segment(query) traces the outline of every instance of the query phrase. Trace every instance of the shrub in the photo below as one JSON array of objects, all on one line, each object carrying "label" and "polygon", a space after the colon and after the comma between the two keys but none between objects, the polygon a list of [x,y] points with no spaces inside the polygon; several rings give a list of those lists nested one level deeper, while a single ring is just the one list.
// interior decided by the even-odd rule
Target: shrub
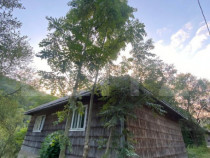
[{"label": "shrub", "polygon": [[24,138],[27,132],[27,127],[24,127],[19,129],[15,132],[14,136],[15,138],[15,142],[17,147],[17,151],[19,151],[24,140]]},{"label": "shrub", "polygon": [[192,146],[193,147],[188,147],[187,149],[188,153],[188,157],[191,158],[209,158],[210,156],[210,149],[206,148],[208,147],[202,146],[198,147]]},{"label": "shrub", "polygon": [[60,146],[59,141],[61,133],[62,132],[55,132],[53,133],[52,133],[47,136],[42,144],[42,146],[40,152],[40,158],[58,158],[60,150]]},{"label": "shrub", "polygon": [[205,133],[204,129],[199,126],[200,125],[196,123],[196,122],[191,119],[187,120],[183,120],[180,122],[181,124],[182,133],[184,141],[186,146],[204,146],[206,145],[205,138]]},{"label": "shrub", "polygon": [[71,153],[71,143],[69,139],[69,138],[64,136],[63,131],[57,131],[52,133],[47,136],[42,144],[42,146],[40,152],[40,158],[58,158],[59,156],[60,150],[64,148],[66,146],[68,146],[68,149]]}]

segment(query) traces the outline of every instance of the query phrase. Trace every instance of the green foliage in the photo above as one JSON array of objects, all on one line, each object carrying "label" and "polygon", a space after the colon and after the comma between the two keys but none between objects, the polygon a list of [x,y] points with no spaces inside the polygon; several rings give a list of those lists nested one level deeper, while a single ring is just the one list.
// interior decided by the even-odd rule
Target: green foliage
[{"label": "green foliage", "polygon": [[23,7],[19,0],[1,0],[0,3],[0,22],[1,20],[0,27],[0,60],[0,74],[7,74],[14,75],[14,73],[20,69],[25,69],[25,68],[32,57],[32,50],[28,43],[28,42],[25,36],[21,36],[19,30],[21,26],[21,22],[18,21],[16,17],[13,16],[13,11],[16,9],[23,9]]},{"label": "green foliage", "polygon": [[22,83],[13,79],[0,75],[0,131],[0,157],[4,156],[5,157],[15,157],[17,153],[18,153],[20,149],[26,133],[29,117],[23,116],[23,112],[37,106],[42,104],[53,100],[57,98],[52,96],[51,96],[37,91],[37,90],[30,86]]},{"label": "green foliage", "polygon": [[17,128],[19,126],[21,126],[22,122],[22,118],[21,111],[18,107],[18,105],[17,101],[10,97],[3,97],[1,91],[0,92],[0,135],[0,157],[12,157],[16,155],[20,148],[19,143],[16,136]]},{"label": "green foliage", "polygon": [[42,144],[42,146],[40,152],[40,157],[43,158],[57,158],[59,154],[60,150],[59,139],[59,133],[57,132],[50,134],[47,136]]},{"label": "green foliage", "polygon": [[[110,61],[116,59],[118,54],[121,49],[125,48],[126,44],[133,40],[134,35],[138,35],[142,37],[144,34],[144,26],[138,22],[139,25],[134,27],[132,21],[134,9],[127,5],[127,1],[115,0],[95,0],[84,1],[82,0],[74,0],[69,3],[71,10],[65,15],[67,16],[57,19],[48,16],[49,25],[48,29],[52,31],[47,36],[39,45],[44,49],[36,55],[43,59],[47,59],[48,63],[53,71],[52,73],[41,72],[42,76],[47,79],[50,84],[53,91],[57,90],[62,91],[60,87],[64,87],[64,82],[66,82],[65,87],[72,87],[65,90],[72,91],[76,76],[80,68],[83,68],[79,75],[79,87],[81,88],[84,83],[82,83],[86,80],[87,70],[93,72],[102,68]],[[138,32],[136,28],[139,28]]]},{"label": "green foliage", "polygon": [[159,105],[155,103],[151,96],[145,93],[141,90],[141,85],[135,80],[129,76],[122,76],[120,77],[111,77],[106,81],[104,83],[100,88],[102,93],[103,98],[102,96],[101,100],[105,101],[105,103],[99,115],[104,116],[105,122],[106,122],[105,126],[109,128],[116,125],[119,120],[124,120],[126,116],[127,117],[136,117],[133,113],[134,109],[143,105],[147,105],[152,108],[161,113],[165,112],[160,108],[163,108]]},{"label": "green foliage", "polygon": [[64,121],[67,116],[67,110],[62,110],[64,111],[58,111],[53,115],[56,115],[58,119],[58,120],[54,122],[54,125],[56,125]]},{"label": "green foliage", "polygon": [[[150,52],[153,47],[152,41],[150,40],[145,43],[143,42],[139,43],[133,42],[132,45],[133,46],[131,52],[132,57],[128,58],[128,59],[124,57],[122,62],[118,65],[113,65],[110,71],[114,76],[124,75],[128,74],[132,72],[132,76],[140,82],[141,84],[152,92],[157,99],[163,100],[170,104],[172,108],[184,115],[186,118],[190,118],[194,117],[199,124],[203,127],[208,128],[210,107],[209,104],[209,98],[210,82],[205,79],[198,79],[194,76],[190,74],[178,74],[176,70],[173,65],[168,65],[163,62]],[[187,142],[191,141],[194,144],[195,138],[190,137],[189,133],[183,130],[186,139],[189,138]],[[193,131],[198,130],[197,132],[193,132],[198,134],[198,137],[202,137],[200,132],[200,128],[194,128]],[[196,137],[195,135],[192,137]]]},{"label": "green foliage", "polygon": [[[117,150],[119,154],[119,157],[127,157],[131,156],[138,157],[138,156],[135,152],[133,145],[132,137],[129,133],[128,131],[123,131],[122,135],[120,137],[119,134],[112,136],[112,131],[116,129],[117,124],[121,121],[125,122],[127,118],[131,118],[135,120],[136,116],[134,112],[136,108],[141,108],[144,104],[153,110],[161,114],[165,113],[161,106],[155,103],[150,94],[145,93],[140,84],[135,80],[129,76],[122,76],[120,77],[111,77],[107,80],[105,80],[103,84],[100,87],[102,95],[102,96],[101,100],[105,101],[105,103],[102,108],[99,114],[102,118],[103,123],[104,121],[104,126],[109,129],[111,130],[109,138],[110,137],[112,137],[114,143],[115,142],[120,142],[121,138],[123,137],[127,139],[127,142],[122,142],[124,143],[122,147],[119,143],[113,145]],[[105,153],[104,157],[106,157],[110,154],[106,153]]]},{"label": "green foliage", "polygon": [[12,96],[18,103],[18,107],[24,109],[24,111],[34,108],[40,105],[54,100],[58,98],[57,97],[50,95],[48,95],[42,92],[40,92],[31,86],[29,85],[27,85],[13,79],[9,78],[5,76],[0,76],[0,90],[1,90],[3,94],[1,95],[6,95],[18,90],[17,93]]},{"label": "green foliage", "polygon": [[100,137],[101,138],[97,139],[97,147],[99,150],[104,148],[105,144],[107,143],[107,139],[106,138]]},{"label": "green foliage", "polygon": [[[134,9],[127,4],[127,1],[117,0],[90,0],[86,1],[82,0],[73,0],[68,4],[71,8],[65,17],[57,19],[50,17],[47,18],[49,22],[48,28],[50,32],[47,37],[40,42],[40,47],[44,48],[36,55],[39,57],[46,60],[52,69],[53,73],[40,72],[47,79],[50,84],[53,84],[52,88],[55,93],[58,90],[63,92],[61,86],[70,87],[66,89],[71,91],[73,95],[76,95],[77,89],[84,88],[84,84],[87,80],[87,69],[90,74],[90,82],[92,78],[92,73],[97,72],[103,68],[108,62],[117,58],[117,56],[121,49],[125,48],[126,44],[133,40],[133,36],[137,34],[142,37],[144,33],[143,25],[137,21],[132,21]],[[69,100],[69,109],[74,110],[76,103],[72,96]],[[66,80],[66,85],[62,83]],[[97,76],[96,81],[97,83]]]},{"label": "green foliage", "polygon": [[[135,158],[139,157],[138,153],[137,155],[134,147],[134,145],[136,142],[133,138],[133,133],[132,133],[126,129],[125,129],[121,132],[123,133],[119,135],[119,132],[115,131],[113,140],[112,145],[113,147],[117,147],[116,152],[117,150],[118,156],[118,158],[136,157]],[[126,138],[126,142],[125,140]]]},{"label": "green foliage", "polygon": [[[69,105],[65,105],[64,108],[64,110],[60,111],[58,111],[55,113],[58,119],[58,120],[54,122],[54,124],[58,124],[62,122],[66,119],[67,115],[68,115]],[[71,107],[73,111],[74,110],[78,110],[79,114],[82,115],[83,115],[85,110],[83,109],[85,108],[82,102],[80,101],[76,101],[76,107]]]},{"label": "green foliage", "polygon": [[61,149],[65,147],[65,144],[68,145],[70,152],[71,150],[71,144],[69,140],[69,138],[65,138],[63,134],[63,132],[59,131],[57,131],[52,133],[47,136],[42,144],[42,146],[40,150],[40,158],[57,158],[59,155]]},{"label": "green foliage", "polygon": [[136,154],[134,146],[130,143],[126,142],[123,144],[123,147],[119,149],[119,153],[118,158],[122,158],[133,157],[140,157],[138,156],[140,155]]},{"label": "green foliage", "polygon": [[208,121],[208,122],[205,126],[204,124],[204,128],[210,131],[210,122],[209,124],[210,121]]},{"label": "green foliage", "polygon": [[195,120],[192,120],[191,118],[188,120],[184,120],[180,121],[182,132],[183,138],[186,146],[199,146],[206,145],[205,138],[205,130],[202,128],[200,126]]},{"label": "green foliage", "polygon": [[[176,90],[177,96],[182,99],[179,99],[178,101],[186,111],[196,118],[196,119],[199,124],[201,120],[209,117],[210,106],[209,105],[209,97],[210,83],[208,80],[202,79],[198,79],[194,76],[188,73],[186,74],[181,74],[177,75],[175,82],[175,86],[174,89]],[[205,114],[206,112],[206,116]]]},{"label": "green foliage", "polygon": [[17,145],[19,148],[19,150],[16,151],[19,151],[24,139],[25,136],[27,132],[28,127],[27,129],[27,127],[23,127],[23,128],[18,129],[15,134],[15,141]]},{"label": "green foliage", "polygon": [[188,156],[190,158],[209,158],[210,156],[210,149],[205,146],[201,146],[199,147],[189,147],[187,148]]}]

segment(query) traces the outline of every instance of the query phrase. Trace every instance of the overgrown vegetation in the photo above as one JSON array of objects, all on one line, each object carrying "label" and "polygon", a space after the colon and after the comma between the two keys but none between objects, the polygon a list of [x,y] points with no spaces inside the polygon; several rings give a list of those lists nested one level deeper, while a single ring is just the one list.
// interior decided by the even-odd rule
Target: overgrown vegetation
[{"label": "overgrown vegetation", "polygon": [[66,144],[68,146],[68,150],[71,152],[72,151],[71,147],[71,143],[67,137],[66,139],[63,133],[63,131],[57,131],[52,133],[47,136],[42,144],[40,151],[40,158],[57,158],[59,155],[61,149],[64,148],[65,148]]},{"label": "overgrown vegetation", "polygon": [[59,98],[39,91],[35,88],[31,86],[11,78],[4,76],[0,76],[0,92],[1,90],[3,94],[1,95],[12,95],[9,97],[13,97],[18,103],[18,107],[23,109],[22,113],[23,112],[36,107],[40,105],[54,100]]},{"label": "overgrown vegetation", "polygon": [[0,157],[6,158],[11,157],[16,157],[17,153],[20,149],[22,143],[26,132],[29,118],[23,116],[24,111],[32,108],[55,99],[55,97],[49,96],[43,98],[43,93],[39,92],[32,87],[19,81],[30,81],[33,77],[31,73],[28,73],[32,70],[28,66],[33,56],[33,52],[31,47],[26,36],[22,36],[20,33],[21,22],[12,14],[15,9],[25,9],[20,1],[21,0],[1,0],[0,3],[0,68],[0,131]]},{"label": "overgrown vegetation", "polygon": [[16,9],[25,9],[20,1],[21,0],[1,0],[0,3],[0,56],[0,75],[10,74],[11,76],[15,76],[15,74],[18,74],[19,69],[24,69],[25,71],[26,67],[28,67],[27,63],[29,63],[32,58],[33,53],[26,36],[21,36],[20,33],[21,22],[15,17],[13,15],[13,11]]},{"label": "overgrown vegetation", "polygon": [[189,120],[184,120],[180,121],[180,123],[182,131],[183,138],[185,143],[186,147],[197,146],[197,147],[200,146],[206,146],[205,137],[205,130],[201,127],[200,126],[196,121],[192,120],[192,118],[189,118]]},{"label": "overgrown vegetation", "polygon": [[[109,131],[109,137],[106,143],[106,150],[104,154],[104,158],[110,157],[109,152],[110,148],[117,150],[118,155],[120,158],[124,158],[132,156],[139,156],[135,152],[133,145],[132,134],[124,128],[121,132],[119,137],[119,127],[117,130],[117,125],[122,124],[128,119],[134,119],[138,117],[134,113],[135,109],[140,108],[144,105],[150,108],[160,114],[164,114],[165,112],[160,105],[156,104],[155,100],[152,99],[151,95],[144,92],[144,88],[134,79],[129,76],[121,76],[119,77],[109,77],[109,79],[104,81],[103,85],[100,86],[101,93],[103,97],[101,98],[105,103],[102,108],[99,114],[102,118],[104,125]],[[110,146],[114,143],[114,148]],[[113,134],[118,131],[117,135]]]},{"label": "overgrown vegetation", "polygon": [[20,148],[19,144],[18,144],[16,139],[15,134],[18,130],[17,126],[18,127],[20,127],[22,123],[22,116],[18,108],[18,104],[14,99],[10,97],[6,98],[7,97],[2,97],[2,93],[0,90],[0,110],[1,108],[0,115],[0,157],[11,157],[15,155],[17,155],[16,154]]},{"label": "overgrown vegetation", "polygon": [[47,136],[42,144],[42,146],[40,152],[40,158],[57,158],[59,154],[60,150],[60,146],[59,141],[60,134],[59,132],[56,132],[52,133]]},{"label": "overgrown vegetation", "polygon": [[56,97],[49,95],[47,95],[43,93],[38,91],[32,87],[10,78],[4,76],[0,76],[0,132],[0,157],[15,157],[16,155],[19,151],[26,133],[29,119],[29,117],[23,115],[24,111],[28,110],[37,106],[48,102],[56,99]]},{"label": "overgrown vegetation", "polygon": [[208,148],[205,146],[202,146],[198,147],[189,147],[187,148],[188,156],[190,158],[209,158],[210,156],[210,148]]}]

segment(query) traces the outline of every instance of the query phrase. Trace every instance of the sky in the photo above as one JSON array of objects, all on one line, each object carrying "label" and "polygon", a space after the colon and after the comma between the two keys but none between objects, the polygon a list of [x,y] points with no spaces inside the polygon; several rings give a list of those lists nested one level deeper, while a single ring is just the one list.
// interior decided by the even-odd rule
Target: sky
[{"label": "sky", "polygon": [[[145,24],[148,37],[153,39],[155,48],[151,51],[161,58],[165,63],[174,64],[175,68],[180,72],[187,73],[187,72],[191,73],[199,78],[206,78],[210,80],[210,36],[207,31],[197,0],[128,0],[129,5],[137,9],[134,15],[143,23]],[[14,15],[22,22],[21,33],[23,35],[27,35],[35,53],[39,53],[40,49],[38,45],[40,41],[46,37],[48,23],[45,16],[59,17],[64,16],[70,8],[67,6],[68,0],[21,0],[25,8],[24,10],[15,10]],[[201,4],[209,26],[210,26],[210,0],[200,0]],[[39,70],[44,70],[48,71],[50,70],[45,61],[35,58],[34,61],[34,67]]]}]

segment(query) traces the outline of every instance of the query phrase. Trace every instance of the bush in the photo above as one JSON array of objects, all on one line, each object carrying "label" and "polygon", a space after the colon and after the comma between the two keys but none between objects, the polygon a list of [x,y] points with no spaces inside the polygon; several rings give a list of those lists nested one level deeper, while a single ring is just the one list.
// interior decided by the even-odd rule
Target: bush
[{"label": "bush", "polygon": [[27,132],[27,127],[23,127],[19,129],[15,132],[14,136],[15,138],[15,142],[17,147],[17,151],[19,151],[24,140],[24,138]]},{"label": "bush", "polygon": [[67,148],[69,151],[70,153],[72,150],[71,142],[70,142],[69,138],[64,136],[63,131],[57,131],[52,133],[47,136],[42,144],[42,146],[40,152],[40,158],[58,158],[59,156],[60,150],[65,148],[67,146],[69,147]]},{"label": "bush", "polygon": [[191,158],[209,158],[210,156],[210,149],[208,149],[208,148],[204,146],[199,146],[201,147],[188,147],[187,149],[188,153],[188,157]]},{"label": "bush", "polygon": [[55,132],[53,133],[52,133],[47,136],[42,144],[42,146],[40,152],[40,158],[58,158],[60,151],[60,146],[59,139],[60,141],[61,132]]},{"label": "bush", "polygon": [[205,133],[204,129],[199,126],[200,125],[196,123],[196,122],[191,119],[187,120],[183,120],[180,122],[181,124],[182,133],[185,144],[187,147],[190,146],[204,146],[206,145],[205,138]]}]

